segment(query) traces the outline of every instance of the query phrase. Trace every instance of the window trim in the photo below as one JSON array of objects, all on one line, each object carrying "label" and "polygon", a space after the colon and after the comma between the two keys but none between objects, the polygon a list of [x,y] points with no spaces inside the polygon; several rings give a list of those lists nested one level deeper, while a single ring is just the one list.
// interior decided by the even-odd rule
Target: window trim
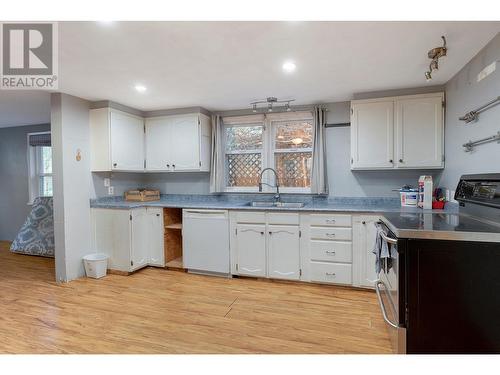
[{"label": "window trim", "polygon": [[52,176],[53,179],[53,173],[49,174],[43,173],[37,173],[40,167],[42,162],[40,156],[36,146],[30,146],[29,139],[30,141],[30,136],[44,134],[51,134],[51,131],[44,131],[42,132],[35,132],[27,133],[27,150],[28,172],[28,194],[29,192],[28,201],[27,205],[32,205],[35,198],[40,197],[40,178],[46,176]]},{"label": "window trim", "polygon": [[[272,124],[289,121],[312,121],[313,119],[312,113],[305,113],[301,112],[293,116],[286,113],[282,115],[278,114],[269,116],[268,122],[268,126],[270,130],[269,143],[268,151],[270,155],[268,160],[271,167],[275,169],[275,153],[290,153],[309,152],[313,153],[313,147],[298,149],[275,149],[276,131],[277,126]],[[311,194],[311,187],[306,188],[298,187],[285,187],[280,186],[280,191],[284,193],[294,193]],[[314,133],[314,126],[312,126],[312,130]]]},{"label": "window trim", "polygon": [[[257,153],[260,151],[261,155],[261,167],[265,165],[266,159],[265,144],[266,138],[265,134],[266,130],[265,120],[249,122],[247,118],[247,121],[237,122],[233,122],[223,123],[223,130],[222,151],[224,155],[223,161],[224,177],[224,192],[258,192],[258,186],[253,187],[249,186],[245,187],[233,186],[228,186],[227,183],[226,162],[226,155],[244,154]],[[247,127],[250,126],[262,126],[262,149],[226,151],[226,129],[236,127]]]},{"label": "window trim", "polygon": [[[309,111],[301,111],[299,112],[290,112],[254,115],[223,118],[223,124],[222,128],[223,132],[222,149],[224,164],[223,166],[224,184],[222,191],[232,193],[254,193],[258,192],[258,186],[252,187],[233,187],[227,186],[226,159],[226,154],[232,154],[255,153],[256,150],[234,151],[226,152],[226,128],[231,127],[257,125],[262,123],[263,129],[262,135],[263,137],[261,155],[261,164],[262,170],[267,167],[275,168],[275,146],[274,141],[276,127],[272,123],[287,121],[313,121],[313,114]],[[311,187],[307,188],[295,187],[286,187],[280,186],[280,192],[284,193],[303,194],[311,194]],[[277,152],[309,152],[313,153],[313,147],[301,149],[285,149],[276,151]],[[273,193],[277,190],[264,184],[263,189],[263,193]],[[314,132],[314,123],[313,125],[313,134]]]}]

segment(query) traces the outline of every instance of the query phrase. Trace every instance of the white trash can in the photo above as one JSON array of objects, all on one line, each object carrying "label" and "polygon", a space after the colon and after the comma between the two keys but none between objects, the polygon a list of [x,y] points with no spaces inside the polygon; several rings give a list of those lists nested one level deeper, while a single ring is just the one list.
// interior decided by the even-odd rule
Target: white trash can
[{"label": "white trash can", "polygon": [[93,253],[95,254],[90,254],[83,257],[84,265],[87,277],[95,278],[97,279],[106,276],[107,270],[107,265],[108,255],[99,253]]}]

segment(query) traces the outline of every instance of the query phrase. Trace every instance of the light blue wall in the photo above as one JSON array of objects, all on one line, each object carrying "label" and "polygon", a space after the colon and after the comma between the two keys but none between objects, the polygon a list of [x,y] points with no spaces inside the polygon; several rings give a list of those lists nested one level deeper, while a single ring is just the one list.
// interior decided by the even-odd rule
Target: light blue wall
[{"label": "light blue wall", "polygon": [[50,124],[43,125],[21,126],[4,128],[0,128],[0,236],[0,240],[7,240],[12,241],[15,237],[30,211],[32,207],[27,204],[29,200],[29,176],[27,156],[27,134],[33,132],[50,131]]},{"label": "light blue wall", "polygon": [[[465,153],[462,145],[470,140],[474,140],[493,135],[500,131],[500,104],[480,114],[478,122],[467,124],[457,119],[466,113],[486,103],[500,95],[500,33],[484,48],[462,69],[446,84],[446,126],[445,145],[446,167],[442,177],[442,185],[454,190],[461,174],[500,172],[500,144],[495,142],[478,146],[473,153]],[[477,83],[477,74],[486,66],[496,61],[497,65],[496,71]]]}]

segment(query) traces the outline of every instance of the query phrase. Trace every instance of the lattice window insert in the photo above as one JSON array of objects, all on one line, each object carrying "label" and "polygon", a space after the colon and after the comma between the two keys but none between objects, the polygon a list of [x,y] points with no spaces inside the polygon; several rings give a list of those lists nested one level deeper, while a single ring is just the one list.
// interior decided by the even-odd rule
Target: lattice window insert
[{"label": "lattice window insert", "polygon": [[252,186],[254,187],[258,185],[261,168],[261,153],[245,153],[243,154],[226,154],[226,161],[227,186],[231,187],[242,186]]},{"label": "lattice window insert", "polygon": [[310,188],[312,157],[312,152],[281,152],[279,153],[275,153],[275,165],[279,178],[280,185],[286,187]]}]

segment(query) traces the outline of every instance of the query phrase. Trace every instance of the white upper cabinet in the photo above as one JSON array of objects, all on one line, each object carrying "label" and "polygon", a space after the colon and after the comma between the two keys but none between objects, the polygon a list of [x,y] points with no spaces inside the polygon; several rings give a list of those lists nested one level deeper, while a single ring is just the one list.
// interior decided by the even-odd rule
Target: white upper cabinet
[{"label": "white upper cabinet", "polygon": [[169,125],[170,119],[167,117],[160,117],[158,118],[148,118],[145,123],[146,163],[146,170],[151,171],[158,171],[171,170],[171,149],[170,145],[171,139],[171,128]]},{"label": "white upper cabinet", "polygon": [[351,101],[351,169],[355,170],[384,169],[413,169],[444,168],[444,118],[443,111],[444,93],[434,93],[405,96]]},{"label": "white upper cabinet", "polygon": [[186,115],[180,115],[151,118],[146,119],[146,170],[151,171],[210,171],[210,142],[211,128],[210,119],[205,114],[188,114]]},{"label": "white upper cabinet", "polygon": [[443,145],[444,139],[443,103],[444,97],[441,93],[436,95],[417,98],[397,100],[395,109],[396,117],[396,161],[398,168],[442,168],[444,160],[444,149]]},{"label": "white upper cabinet", "polygon": [[269,239],[269,243],[268,248],[269,252],[268,257],[268,278],[299,280],[300,278],[300,251],[299,228],[298,226],[278,225],[268,225]]},{"label": "white upper cabinet", "polygon": [[109,171],[113,170],[122,171],[144,171],[144,120],[140,117],[134,115],[108,108],[90,110],[90,133],[91,155],[91,167],[92,171]]},{"label": "white upper cabinet", "polygon": [[351,135],[351,169],[368,169],[389,168],[393,168],[393,160],[394,114],[394,103],[391,101],[380,101],[380,102],[352,104]]},{"label": "white upper cabinet", "polygon": [[144,121],[142,118],[125,113],[111,110],[110,114],[111,136],[111,161],[113,170],[136,171],[142,171],[144,168]]},{"label": "white upper cabinet", "polygon": [[170,171],[210,171],[211,137],[211,119],[203,113],[197,113],[156,117],[144,119],[140,117],[110,108],[90,109],[91,168],[92,171]]}]

